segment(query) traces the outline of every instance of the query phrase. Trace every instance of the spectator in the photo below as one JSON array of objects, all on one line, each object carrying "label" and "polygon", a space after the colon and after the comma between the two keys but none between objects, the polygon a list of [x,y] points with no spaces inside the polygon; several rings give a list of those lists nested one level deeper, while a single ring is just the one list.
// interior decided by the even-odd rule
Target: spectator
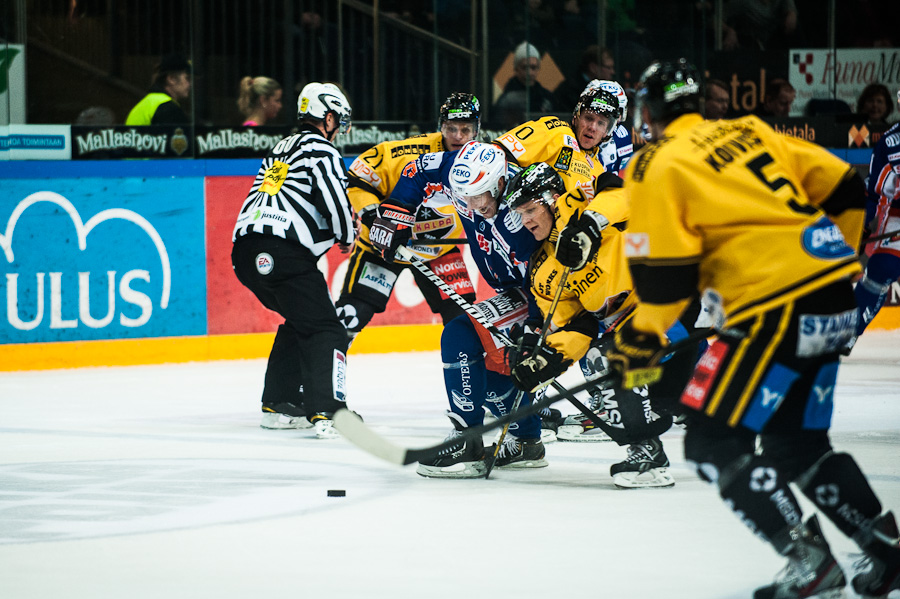
[{"label": "spectator", "polygon": [[515,76],[508,82],[493,108],[495,123],[498,128],[508,129],[527,120],[527,113],[537,112],[545,114],[553,112],[555,106],[551,92],[542,86],[536,79],[541,64],[540,55],[536,47],[527,42],[523,42],[514,50],[514,66]]},{"label": "spectator", "polygon": [[156,73],[149,92],[128,114],[125,124],[135,126],[165,124],[190,124],[190,119],[182,107],[182,103],[189,97],[191,89],[191,75],[192,67],[190,61],[179,55],[164,56],[156,68]]},{"label": "spectator", "polygon": [[726,83],[717,79],[708,79],[706,83],[704,111],[705,118],[709,120],[716,120],[725,118],[729,108],[730,98],[730,91]]},{"label": "spectator", "polygon": [[92,126],[110,126],[118,124],[114,113],[109,107],[103,106],[91,106],[82,111],[77,117],[73,124],[77,125]]},{"label": "spectator", "polygon": [[591,45],[584,49],[580,60],[579,73],[566,79],[555,92],[555,105],[560,109],[567,110],[573,107],[578,103],[580,96],[590,81],[595,80],[612,80],[615,73],[615,61],[610,51],[606,48],[596,45]]},{"label": "spectator", "polygon": [[793,103],[796,96],[796,92],[792,85],[786,80],[781,78],[770,81],[767,85],[763,101],[755,114],[763,118],[778,117],[788,117]]},{"label": "spectator", "polygon": [[725,10],[725,22],[723,26],[723,47],[728,50],[739,48],[765,50],[775,47],[787,47],[787,42],[793,38],[797,30],[797,10],[794,0],[729,0]]},{"label": "spectator", "polygon": [[881,125],[887,124],[887,117],[893,112],[893,100],[890,93],[886,87],[879,83],[872,83],[865,87],[857,102],[856,112],[866,116],[868,125],[876,124]]},{"label": "spectator", "polygon": [[282,107],[282,89],[279,83],[272,78],[260,76],[254,78],[248,76],[241,79],[239,97],[237,103],[239,109],[245,118],[242,126],[261,126],[277,117]]}]

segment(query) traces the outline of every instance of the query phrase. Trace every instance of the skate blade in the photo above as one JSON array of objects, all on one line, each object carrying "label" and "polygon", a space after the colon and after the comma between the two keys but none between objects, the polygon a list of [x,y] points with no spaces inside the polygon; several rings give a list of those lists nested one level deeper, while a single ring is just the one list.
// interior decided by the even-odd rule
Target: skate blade
[{"label": "skate blade", "polygon": [[269,430],[290,430],[307,429],[313,426],[306,417],[293,417],[282,414],[268,413],[264,413],[260,423],[261,428]]},{"label": "skate blade", "polygon": [[503,465],[497,465],[496,468],[508,470],[513,469],[540,468],[548,466],[548,462],[544,458],[537,460],[525,460]]},{"label": "skate blade", "polygon": [[421,464],[418,466],[416,472],[421,476],[428,478],[483,478],[487,468],[485,462],[481,461],[479,462],[460,462],[451,466],[441,467],[429,466]]},{"label": "skate blade", "polygon": [[605,442],[612,440],[605,432],[593,428],[591,432],[586,432],[583,427],[579,426],[564,425],[560,426],[556,436],[559,441],[578,442]]},{"label": "skate blade", "polygon": [[633,473],[629,472],[619,473],[613,476],[613,481],[616,487],[625,489],[648,488],[666,488],[675,486],[675,481],[666,468],[655,468],[646,472],[640,473]]}]

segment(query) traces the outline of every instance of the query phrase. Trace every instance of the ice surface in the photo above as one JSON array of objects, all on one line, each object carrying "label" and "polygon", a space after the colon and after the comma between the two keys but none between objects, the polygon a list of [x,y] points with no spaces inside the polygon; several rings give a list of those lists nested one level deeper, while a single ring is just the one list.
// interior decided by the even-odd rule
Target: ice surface
[{"label": "ice surface", "polygon": [[[495,470],[490,480],[430,480],[373,458],[343,440],[315,440],[311,431],[269,431],[258,428],[264,360],[242,361],[0,374],[0,597],[5,599],[200,598],[527,598],[566,597],[723,599],[751,597],[753,588],[769,582],[784,564],[722,505],[715,490],[694,477],[682,458],[682,432],[674,429],[663,437],[677,483],[672,489],[623,491],[613,487],[607,469],[626,454],[612,443],[555,443],[547,446],[549,468],[514,472]],[[900,333],[867,332],[841,370],[832,438],[837,449],[853,453],[888,508],[900,510]],[[449,430],[438,353],[350,355],[348,378],[351,404],[381,434],[402,445],[423,446],[440,441]],[[845,569],[851,569],[855,547],[827,521],[823,525]],[[326,497],[327,489],[346,489],[347,497]],[[579,381],[571,371],[562,382]]]}]

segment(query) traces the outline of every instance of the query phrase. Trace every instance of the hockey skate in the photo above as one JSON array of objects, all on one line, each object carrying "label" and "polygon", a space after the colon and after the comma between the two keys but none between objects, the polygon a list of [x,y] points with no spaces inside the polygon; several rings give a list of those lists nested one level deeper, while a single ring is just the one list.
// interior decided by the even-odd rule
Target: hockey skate
[{"label": "hockey skate", "polygon": [[264,403],[262,406],[262,416],[260,427],[272,430],[297,429],[308,429],[314,425],[308,420],[304,408],[289,402],[281,402],[283,403],[272,404]]},{"label": "hockey skate", "polygon": [[845,577],[822,534],[817,517],[814,515],[804,524],[798,526],[790,532],[794,542],[787,554],[789,562],[773,584],[757,589],[754,593],[754,599],[802,599],[806,598],[829,599],[838,599],[844,597]]},{"label": "hockey skate", "polygon": [[671,487],[675,485],[675,480],[668,471],[669,463],[661,442],[657,436],[639,443],[630,445],[628,449],[628,456],[624,461],[611,465],[610,472],[616,487],[625,488]]},{"label": "hockey skate", "polygon": [[538,414],[541,420],[541,440],[545,443],[555,442],[557,439],[557,432],[562,419],[561,413],[558,409],[545,407]]},{"label": "hockey skate", "polygon": [[900,589],[900,535],[896,521],[892,512],[886,512],[874,520],[871,533],[872,537],[869,543],[865,543],[865,556],[856,564],[857,569],[864,570],[853,577],[852,584],[855,591],[863,597],[886,598],[891,591]]},{"label": "hockey skate", "polygon": [[[567,416],[559,426],[556,436],[558,440],[572,442],[594,442],[611,441],[610,437],[584,414],[578,414]],[[594,414],[601,418],[605,418],[608,414],[604,408],[603,389],[598,389],[592,393],[589,408]]]},{"label": "hockey skate", "polygon": [[327,412],[318,412],[308,419],[315,430],[316,438],[323,439],[337,439],[341,436],[338,430],[334,428],[333,413]]},{"label": "hockey skate", "polygon": [[[545,459],[545,451],[541,439],[522,439],[509,435],[499,448],[494,465],[497,468],[508,468],[512,469],[545,467],[549,464]],[[497,444],[492,444],[486,451],[492,456]]]},{"label": "hockey skate", "polygon": [[[487,470],[483,443],[479,440],[466,442],[462,441],[458,444],[440,452],[438,456],[432,460],[425,462],[420,462],[416,471],[421,476],[431,478],[479,478],[484,476]],[[465,427],[454,415],[449,415],[455,429],[447,436],[446,441],[460,436]]]}]

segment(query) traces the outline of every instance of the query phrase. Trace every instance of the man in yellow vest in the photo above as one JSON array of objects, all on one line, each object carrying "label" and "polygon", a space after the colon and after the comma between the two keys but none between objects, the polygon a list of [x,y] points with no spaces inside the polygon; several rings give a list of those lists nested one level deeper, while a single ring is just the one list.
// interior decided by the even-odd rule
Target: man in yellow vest
[{"label": "man in yellow vest", "polygon": [[132,126],[167,124],[189,124],[191,120],[182,106],[189,96],[191,89],[191,63],[182,56],[176,55],[164,56],[156,69],[156,74],[148,94],[129,112],[125,124]]}]

